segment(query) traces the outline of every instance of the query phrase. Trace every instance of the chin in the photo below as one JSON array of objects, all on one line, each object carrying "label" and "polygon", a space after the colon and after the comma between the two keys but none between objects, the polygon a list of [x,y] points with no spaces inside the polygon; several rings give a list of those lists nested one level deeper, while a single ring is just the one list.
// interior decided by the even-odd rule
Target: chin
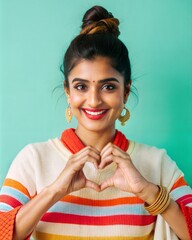
[{"label": "chin", "polygon": [[103,131],[101,132],[108,131],[110,129],[115,127],[115,123],[113,121],[113,124],[109,124],[109,122],[108,122],[104,124],[102,124],[102,123],[98,121],[97,123],[92,123],[84,125],[81,125],[83,128],[89,130],[87,131],[99,132]]}]

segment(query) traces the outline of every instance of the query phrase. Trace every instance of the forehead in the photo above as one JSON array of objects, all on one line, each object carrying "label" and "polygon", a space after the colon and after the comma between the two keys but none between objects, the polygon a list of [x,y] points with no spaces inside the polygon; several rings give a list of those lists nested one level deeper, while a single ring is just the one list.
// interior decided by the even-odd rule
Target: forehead
[{"label": "forehead", "polygon": [[92,81],[95,81],[107,78],[116,78],[123,81],[123,76],[115,69],[111,66],[110,59],[109,59],[105,57],[99,57],[99,56],[91,60],[86,60],[84,59],[79,62],[71,71],[68,77],[69,79],[69,81],[74,79],[75,78],[80,78]]}]

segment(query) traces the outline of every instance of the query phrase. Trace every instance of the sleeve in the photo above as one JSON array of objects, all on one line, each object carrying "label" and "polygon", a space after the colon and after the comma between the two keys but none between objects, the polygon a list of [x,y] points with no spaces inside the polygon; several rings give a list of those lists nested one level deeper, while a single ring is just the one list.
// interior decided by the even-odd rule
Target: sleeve
[{"label": "sleeve", "polygon": [[[154,155],[156,161],[152,161],[153,166],[149,170],[156,173],[156,183],[166,187],[168,190],[172,199],[177,202],[180,207],[185,218],[191,240],[192,238],[192,228],[191,224],[192,218],[192,190],[189,186],[184,179],[184,175],[182,171],[178,167],[175,161],[172,160],[168,155],[165,149],[161,149],[158,153]],[[154,231],[154,239],[179,240],[179,239],[160,214],[157,218]]]},{"label": "sleeve", "polygon": [[[13,235],[15,223],[16,215],[21,207],[29,201],[34,196],[36,192],[35,183],[35,178],[34,163],[35,157],[34,152],[31,146],[32,145],[28,145],[19,153],[11,165],[6,178],[2,186],[0,193],[0,240],[13,240]],[[25,238],[29,240],[29,237]]]},{"label": "sleeve", "polygon": [[170,197],[176,202],[177,202],[181,209],[185,218],[187,225],[190,237],[191,240],[192,238],[192,190],[185,180],[183,172],[179,169],[175,162],[167,155],[166,150],[163,155],[162,162],[162,170],[161,168],[162,175],[161,177],[162,181],[162,185],[166,186],[168,189],[170,193]]},{"label": "sleeve", "polygon": [[179,205],[183,213],[187,224],[191,240],[192,238],[192,190],[185,181],[183,176],[181,176],[175,183],[172,188],[170,194],[171,198],[176,201]]}]

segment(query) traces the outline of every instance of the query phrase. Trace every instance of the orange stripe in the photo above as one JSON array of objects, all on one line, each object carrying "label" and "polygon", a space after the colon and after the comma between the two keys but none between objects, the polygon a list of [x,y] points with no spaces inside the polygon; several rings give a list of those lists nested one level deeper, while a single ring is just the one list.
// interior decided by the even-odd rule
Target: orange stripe
[{"label": "orange stripe", "polygon": [[173,190],[179,187],[188,185],[184,178],[185,177],[180,177],[175,183],[172,187],[171,191],[172,190]]},{"label": "orange stripe", "polygon": [[15,180],[7,178],[6,180],[5,178],[5,182],[4,180],[3,186],[8,186],[18,190],[29,197],[29,198],[31,197],[27,189],[19,182]]},{"label": "orange stripe", "polygon": [[68,202],[76,204],[86,205],[97,206],[111,206],[125,204],[140,204],[144,203],[144,201],[136,197],[129,197],[113,199],[103,200],[95,200],[84,198],[74,196],[70,195],[68,195],[61,199],[62,202]]}]

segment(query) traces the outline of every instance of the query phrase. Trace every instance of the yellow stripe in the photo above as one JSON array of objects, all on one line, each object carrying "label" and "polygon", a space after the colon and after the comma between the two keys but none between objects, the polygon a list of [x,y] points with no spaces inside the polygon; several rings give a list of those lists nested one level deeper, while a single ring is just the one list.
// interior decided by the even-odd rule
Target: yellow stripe
[{"label": "yellow stripe", "polygon": [[40,232],[36,232],[36,238],[39,240],[45,240],[43,239],[50,240],[153,240],[153,233],[150,234],[145,236],[137,237],[139,236],[131,237],[120,236],[114,237],[87,237],[69,236],[59,235],[44,233]]},{"label": "yellow stripe", "polygon": [[107,236],[133,236],[137,235],[138,237],[148,235],[154,228],[154,223],[144,226],[137,226],[117,225],[103,226],[83,225],[79,226],[75,224],[49,223],[41,221],[37,224],[36,231],[39,232],[45,232],[51,234],[58,234],[60,235],[73,236],[75,232],[79,237],[83,237],[87,236],[92,237],[99,237],[102,235],[103,237]]}]

